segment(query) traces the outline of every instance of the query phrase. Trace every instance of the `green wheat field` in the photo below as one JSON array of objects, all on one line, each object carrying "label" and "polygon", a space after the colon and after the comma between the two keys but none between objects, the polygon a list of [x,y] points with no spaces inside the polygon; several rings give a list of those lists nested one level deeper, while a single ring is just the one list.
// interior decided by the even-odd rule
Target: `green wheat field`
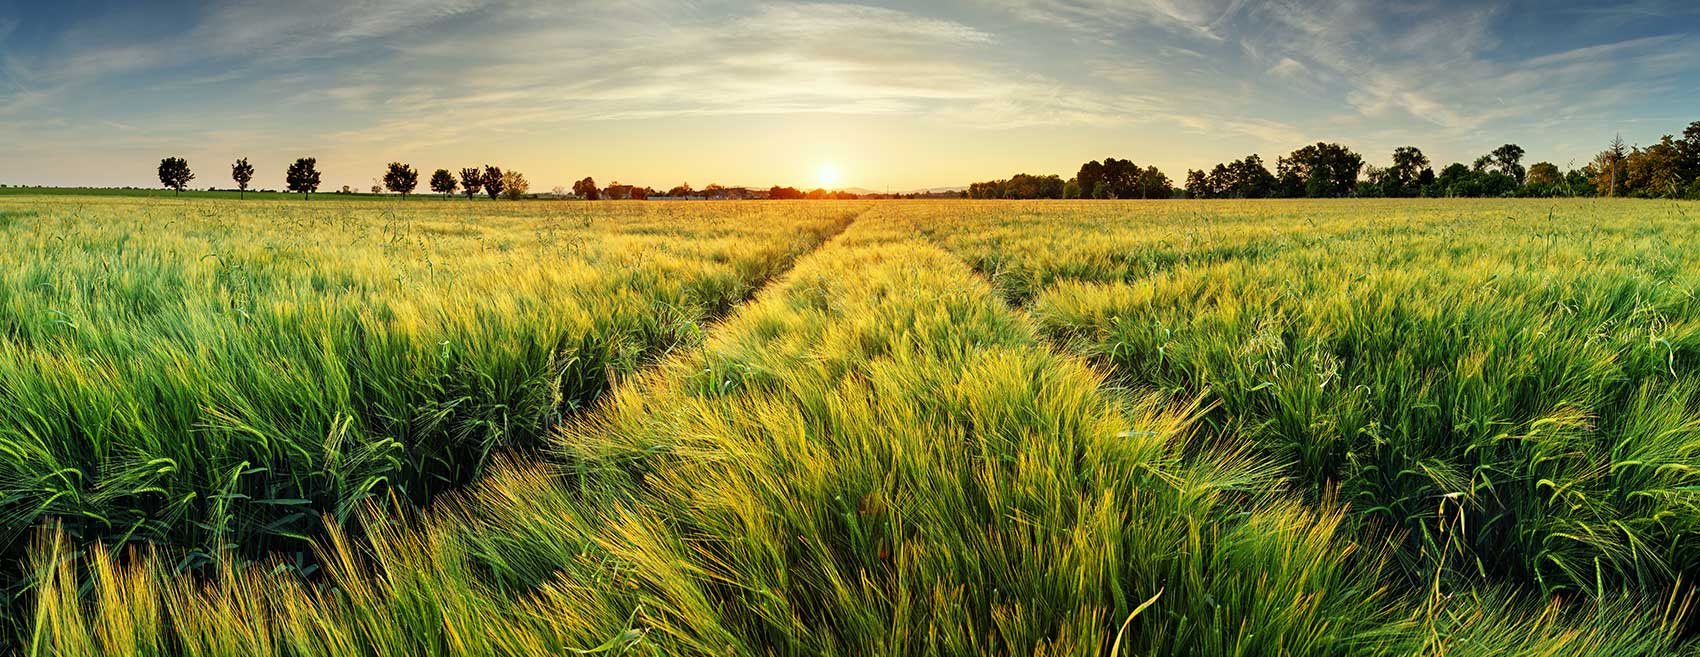
[{"label": "green wheat field", "polygon": [[0,195],[0,655],[1197,655],[1700,656],[1700,203],[1634,200],[585,202],[295,201]]}]

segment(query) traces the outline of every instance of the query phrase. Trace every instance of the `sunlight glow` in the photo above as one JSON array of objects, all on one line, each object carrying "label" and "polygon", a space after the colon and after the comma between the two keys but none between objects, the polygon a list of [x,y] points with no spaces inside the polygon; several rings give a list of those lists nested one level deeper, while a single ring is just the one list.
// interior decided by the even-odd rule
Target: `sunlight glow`
[{"label": "sunlight glow", "polygon": [[841,173],[837,166],[830,163],[823,163],[819,168],[817,172],[817,182],[820,187],[831,190],[836,188],[841,181]]}]

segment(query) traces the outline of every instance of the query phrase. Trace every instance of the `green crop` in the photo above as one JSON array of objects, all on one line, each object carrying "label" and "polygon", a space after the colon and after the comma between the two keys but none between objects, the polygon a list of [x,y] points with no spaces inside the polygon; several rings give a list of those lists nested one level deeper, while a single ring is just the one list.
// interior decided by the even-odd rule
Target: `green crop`
[{"label": "green crop", "polygon": [[[493,323],[524,312],[525,281],[564,275],[514,238],[521,228],[575,230],[586,274],[625,281],[614,289],[664,290],[730,268],[733,293],[690,296],[697,315],[723,321],[647,345],[579,411],[538,423],[521,450],[477,451],[485,465],[427,503],[392,484],[339,508],[314,505],[309,556],[232,544],[213,546],[208,567],[185,573],[179,564],[196,546],[85,532],[62,512],[36,517],[17,643],[34,655],[1074,654],[1079,655],[1691,655],[1688,588],[1694,417],[1695,278],[1685,205],[1439,202],[686,204],[567,206],[561,214],[518,207],[450,224],[481,235],[505,225],[513,251],[444,250],[494,270],[519,267],[500,290],[431,287],[386,303],[448,304]],[[7,230],[44,230],[75,209],[47,201]],[[588,285],[546,299],[551,308],[576,308],[616,293]],[[136,236],[175,243],[193,230],[137,227]],[[416,275],[429,251],[403,251],[389,262]],[[379,436],[349,430],[335,444],[352,453]],[[162,338],[107,323],[101,328],[149,346]],[[119,211],[98,226],[167,206],[150,202]],[[350,271],[357,260],[320,257],[325,271]],[[206,499],[186,507],[202,517],[222,512]],[[345,395],[354,404],[388,393],[367,388]],[[370,205],[329,211],[330,220],[372,211]],[[293,340],[296,327],[272,325],[272,340]],[[24,354],[44,350],[6,333]],[[422,204],[416,222],[446,210]]]}]

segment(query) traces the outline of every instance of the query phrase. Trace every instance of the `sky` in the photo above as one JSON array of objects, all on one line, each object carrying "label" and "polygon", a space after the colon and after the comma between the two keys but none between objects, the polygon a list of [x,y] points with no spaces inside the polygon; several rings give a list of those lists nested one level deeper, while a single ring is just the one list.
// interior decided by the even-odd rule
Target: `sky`
[{"label": "sky", "polygon": [[1396,146],[1418,145],[1437,163],[1468,161],[1502,143],[1522,144],[1529,159],[1579,167],[1616,135],[1644,145],[1700,119],[1700,2],[1685,0],[1588,1],[1164,0],[935,0],[926,2],[816,3],[709,0],[593,2],[515,0],[53,1],[0,0],[0,184],[154,186],[160,157],[185,156],[198,174],[193,186],[229,186],[229,162],[245,156],[255,165],[257,187],[281,188],[286,163],[304,155],[318,158],[326,189],[369,187],[391,160],[425,170],[491,164],[524,172],[537,191],[586,177],[664,188],[679,184],[836,186],[896,191],[960,185],[1022,172],[1070,176],[1084,160],[1117,157],[1160,167],[1178,183],[1187,171],[1258,152],[1268,162],[1308,143],[1338,140],[1383,166]]}]

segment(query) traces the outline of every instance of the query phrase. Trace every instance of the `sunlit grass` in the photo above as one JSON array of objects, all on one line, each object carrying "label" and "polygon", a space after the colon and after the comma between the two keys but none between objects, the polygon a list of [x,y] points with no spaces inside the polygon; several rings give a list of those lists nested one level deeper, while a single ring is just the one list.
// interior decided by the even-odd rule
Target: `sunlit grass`
[{"label": "sunlit grass", "polygon": [[544,433],[644,363],[700,340],[704,322],[721,315],[853,217],[855,207],[824,206],[765,213],[762,222],[746,221],[750,206],[631,206],[593,212],[548,205],[414,203],[391,207],[320,200],[307,204],[5,197],[0,278],[0,547],[17,556],[28,531],[50,518],[79,541],[146,542],[186,549],[183,568],[214,560],[221,552],[305,551],[323,513],[345,522],[362,502],[392,494],[415,502],[474,477],[497,450],[535,446]]},{"label": "sunlit grass", "polygon": [[[953,202],[868,204],[852,225],[698,339],[676,340],[655,366],[624,377],[585,412],[548,425],[541,451],[498,458],[485,476],[422,511],[372,498],[327,521],[310,573],[228,555],[197,577],[177,572],[182,546],[124,552],[57,531],[38,531],[23,642],[30,654],[460,654],[1681,655],[1688,613],[1686,485],[1692,418],[1692,273],[1683,217],[1640,203],[1557,207],[1550,220],[1527,204],[1030,204]],[[790,235],[842,224],[807,205],[771,204],[728,224],[790,212]],[[1577,529],[1621,526],[1636,541],[1533,541]],[[1606,218],[1639,211],[1640,223],[1601,226]],[[804,238],[785,257],[811,250]]]},{"label": "sunlit grass", "polygon": [[1369,526],[1401,528],[1408,534],[1400,557],[1419,579],[1445,568],[1463,581],[1510,581],[1549,592],[1663,591],[1696,569],[1696,487],[1700,482],[1700,378],[1694,370],[1700,350],[1700,256],[1689,205],[1589,201],[1533,203],[1180,204],[1120,220],[1069,210],[955,213],[938,221],[916,220],[995,279],[1010,298],[1026,303],[1047,338],[1105,364],[1124,384],[1205,394],[1220,407],[1209,420],[1215,429],[1291,463],[1287,472],[1314,496],[1336,487]]}]

